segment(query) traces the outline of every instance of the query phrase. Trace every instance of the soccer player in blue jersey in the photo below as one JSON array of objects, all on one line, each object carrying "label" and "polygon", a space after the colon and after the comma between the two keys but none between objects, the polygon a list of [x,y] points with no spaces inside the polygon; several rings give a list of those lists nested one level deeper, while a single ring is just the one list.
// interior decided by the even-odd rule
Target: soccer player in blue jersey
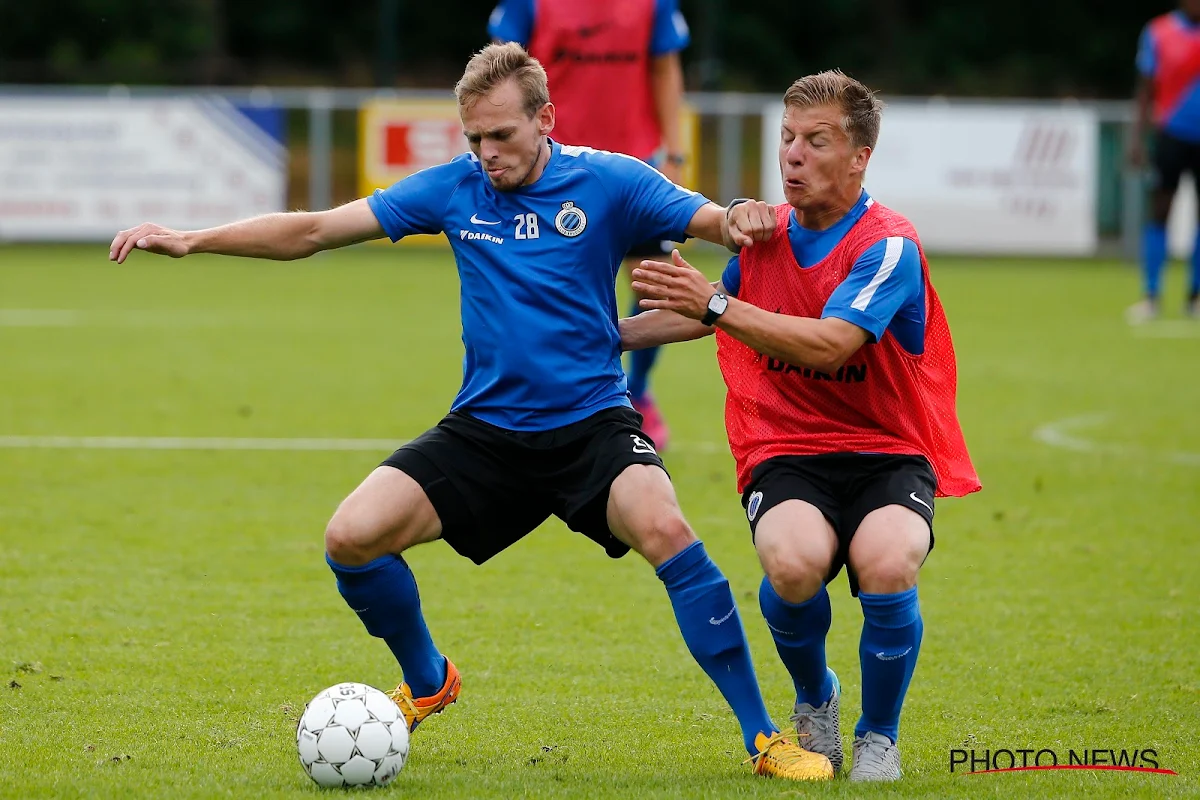
[{"label": "soccer player in blue jersey", "polygon": [[370,634],[384,640],[402,667],[404,680],[391,695],[413,727],[456,700],[461,686],[459,671],[435,646],[423,617],[415,579],[402,554],[412,546],[440,539],[479,565],[513,544],[554,514],[617,558],[633,548],[653,566],[664,585],[688,649],[733,708],[757,773],[796,779],[831,778],[829,759],[802,749],[779,732],[765,710],[730,587],[683,517],[661,459],[644,436],[628,397],[620,358],[615,283],[623,254],[637,241],[693,235],[739,247],[772,232],[681,188],[635,158],[560,144],[549,139],[555,120],[544,71],[518,44],[489,45],[471,60],[455,89],[470,153],[411,176],[389,188],[328,212],[274,214],[203,231],[179,232],[148,223],[117,234],[109,257],[121,263],[133,249],[176,256],[202,252],[288,260],[386,235],[394,241],[413,233],[445,233],[453,249],[461,280],[465,380],[447,417],[384,461],[340,504],[325,532],[326,557],[343,597]]},{"label": "soccer player in blue jersey", "polygon": [[[1127,319],[1135,324],[1156,318],[1160,312],[1159,296],[1162,271],[1167,258],[1167,221],[1183,172],[1190,172],[1194,180],[1200,183],[1200,0],[1182,0],[1177,10],[1155,17],[1146,25],[1139,40],[1136,62],[1139,78],[1135,99],[1136,113],[1130,153],[1131,164],[1139,169],[1146,164],[1145,132],[1152,128],[1151,197],[1149,218],[1145,225],[1142,244],[1143,298],[1127,310]],[[1199,226],[1191,258],[1191,271],[1185,315],[1200,319],[1200,230]]]}]

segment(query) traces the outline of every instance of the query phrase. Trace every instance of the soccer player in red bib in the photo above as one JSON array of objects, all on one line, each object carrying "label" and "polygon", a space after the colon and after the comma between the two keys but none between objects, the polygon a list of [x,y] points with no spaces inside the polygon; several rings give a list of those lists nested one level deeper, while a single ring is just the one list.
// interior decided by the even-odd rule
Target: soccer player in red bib
[{"label": "soccer player in red bib", "polygon": [[864,85],[833,70],[799,79],[786,91],[779,155],[787,205],[746,202],[729,210],[774,235],[740,251],[714,285],[673,252],[673,263],[644,262],[633,274],[644,308],[657,310],[621,321],[622,347],[631,348],[697,338],[716,330],[718,360],[727,387],[726,426],[755,547],[765,573],[759,592],[760,607],[797,692],[792,716],[806,748],[826,755],[838,771],[843,761],[837,676],[826,665],[825,640],[832,620],[827,585],[845,564],[864,617],[859,653],[862,673],[862,715],[855,727],[851,780],[892,780],[900,777],[898,737],[900,710],[918,658],[923,629],[916,588],[919,569],[933,546],[934,497],[966,495],[980,488],[956,415],[956,361],[948,325],[915,230],[909,220],[871,199],[861,185],[879,130],[882,106]]},{"label": "soccer player in red bib", "polygon": [[[1152,179],[1150,215],[1143,232],[1142,257],[1144,298],[1128,310],[1129,321],[1136,323],[1156,318],[1160,311],[1159,299],[1161,275],[1167,256],[1167,221],[1183,172],[1189,172],[1200,184],[1200,0],[1183,0],[1178,10],[1154,18],[1145,27],[1140,38],[1136,62],[1140,78],[1136,95],[1137,113],[1131,151],[1131,163],[1139,168],[1146,164],[1145,131],[1153,127],[1151,170]],[[1200,318],[1200,231],[1198,227],[1196,245],[1193,249],[1186,315]]]},{"label": "soccer player in red bib", "polygon": [[[610,2],[581,2],[577,0],[502,0],[491,15],[488,32],[496,40],[520,42],[544,67],[554,95],[557,115],[555,141],[634,156],[660,169],[672,182],[679,183],[681,167],[686,163],[681,122],[683,79],[679,53],[689,44],[689,30],[675,0],[614,0]],[[649,389],[650,374],[657,357],[657,347],[631,353],[628,373],[630,401],[643,418],[643,429],[660,451],[667,449],[669,431]],[[636,244],[626,255],[630,270],[643,258],[668,256],[674,244],[668,240],[654,239]],[[639,311],[635,297],[632,314]]]}]

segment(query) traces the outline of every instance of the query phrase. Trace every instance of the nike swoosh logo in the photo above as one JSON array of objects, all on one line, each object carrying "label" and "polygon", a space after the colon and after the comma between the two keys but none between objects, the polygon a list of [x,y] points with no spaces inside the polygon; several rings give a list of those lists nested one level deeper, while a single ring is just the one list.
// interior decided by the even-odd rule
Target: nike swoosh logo
[{"label": "nike swoosh logo", "polygon": [[768,621],[766,623],[769,629],[775,632],[785,635],[795,635],[791,632],[785,631],[777,628]]},{"label": "nike swoosh logo", "polygon": [[881,651],[876,653],[876,658],[885,661],[897,660],[906,656],[913,650],[911,646],[903,652],[893,656],[889,656]]},{"label": "nike swoosh logo", "polygon": [[607,22],[596,24],[597,25],[579,27],[578,32],[581,38],[589,38],[594,35],[607,28],[611,23]]},{"label": "nike swoosh logo", "polygon": [[736,605],[723,617],[719,620],[714,617],[710,617],[709,623],[713,625],[721,625],[732,617],[736,610]]},{"label": "nike swoosh logo", "polygon": [[470,223],[481,225],[498,225],[501,223],[498,221],[487,221],[479,219],[474,213],[470,219]]},{"label": "nike swoosh logo", "polygon": [[926,502],[916,495],[914,491],[910,493],[910,498],[916,502],[927,508],[933,513],[933,508]]}]

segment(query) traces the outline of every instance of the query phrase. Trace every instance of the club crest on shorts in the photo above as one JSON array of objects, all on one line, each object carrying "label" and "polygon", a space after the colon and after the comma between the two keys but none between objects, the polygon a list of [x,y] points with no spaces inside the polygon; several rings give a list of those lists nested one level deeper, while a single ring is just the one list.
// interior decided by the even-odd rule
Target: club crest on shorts
[{"label": "club crest on shorts", "polygon": [[763,492],[757,491],[750,496],[747,506],[747,515],[749,521],[754,522],[763,499]]},{"label": "club crest on shorts", "polygon": [[587,226],[587,217],[584,211],[569,200],[563,203],[554,220],[555,226],[559,233],[569,238],[573,238],[583,233]]}]

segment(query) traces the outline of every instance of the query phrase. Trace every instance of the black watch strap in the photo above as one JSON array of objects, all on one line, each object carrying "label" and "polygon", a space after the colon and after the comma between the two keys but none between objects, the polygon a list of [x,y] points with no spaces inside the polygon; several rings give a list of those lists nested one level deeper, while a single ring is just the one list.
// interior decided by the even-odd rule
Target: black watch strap
[{"label": "black watch strap", "polygon": [[726,207],[725,212],[726,220],[734,207],[743,203],[750,202],[752,198],[734,198]]},{"label": "black watch strap", "polygon": [[721,311],[716,311],[709,307],[704,317],[700,320],[702,324],[710,326],[714,325],[716,321],[720,318],[728,307],[728,300],[726,296],[718,292],[712,296],[713,298],[720,297],[725,300],[724,307]]}]

